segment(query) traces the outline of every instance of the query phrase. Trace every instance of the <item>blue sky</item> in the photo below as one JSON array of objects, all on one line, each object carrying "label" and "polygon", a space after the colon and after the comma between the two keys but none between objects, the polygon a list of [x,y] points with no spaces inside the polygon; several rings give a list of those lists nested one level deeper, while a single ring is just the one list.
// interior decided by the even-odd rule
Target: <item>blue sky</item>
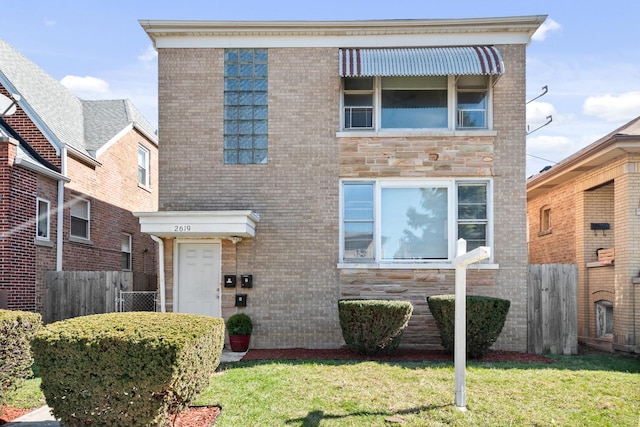
[{"label": "blue sky", "polygon": [[[640,3],[636,0],[581,0],[530,1],[504,0],[438,2],[425,0],[361,1],[335,1],[309,2],[282,0],[225,2],[212,0],[149,1],[113,0],[22,0],[3,2],[0,36],[83,99],[129,98],[153,124],[157,124],[157,59],[149,39],[138,23],[139,19],[253,20],[333,20],[466,18],[535,15],[548,15],[544,28],[537,33],[527,50],[527,100],[535,99],[547,85],[547,94],[528,104],[527,120],[530,133],[527,139],[527,177],[545,166],[559,161],[640,115],[640,30]],[[547,121],[549,114],[553,118],[551,124],[535,130]]]}]

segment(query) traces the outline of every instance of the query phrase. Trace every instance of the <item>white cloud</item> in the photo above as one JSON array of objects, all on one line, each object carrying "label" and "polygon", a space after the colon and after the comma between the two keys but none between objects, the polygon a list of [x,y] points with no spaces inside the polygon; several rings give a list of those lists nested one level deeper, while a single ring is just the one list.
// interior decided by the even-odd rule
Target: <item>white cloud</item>
[{"label": "white cloud", "polygon": [[144,62],[147,62],[152,61],[157,58],[158,55],[156,50],[154,49],[152,45],[149,45],[145,51],[140,55],[139,54],[138,59]]},{"label": "white cloud", "polygon": [[68,75],[61,79],[61,83],[80,98],[89,99],[108,93],[109,89],[109,86],[107,82],[101,79],[89,76],[82,77],[70,75]]},{"label": "white cloud", "polygon": [[[556,136],[540,135],[542,136],[532,137],[527,139],[527,147],[528,151],[534,151],[538,153],[542,156],[546,154],[554,158],[553,160],[557,162],[572,153],[575,147],[571,139],[563,136]],[[559,159],[558,154],[562,155]]]},{"label": "white cloud", "polygon": [[583,104],[583,113],[587,115],[598,117],[608,122],[617,122],[630,120],[638,116],[640,112],[640,91],[629,92],[616,96],[608,94],[601,96],[592,96],[587,98]]},{"label": "white cloud", "polygon": [[573,141],[569,138],[562,136],[557,136],[542,135],[534,137],[528,137],[527,142],[527,177],[537,173],[547,166],[552,166],[561,161],[575,152],[577,148]]},{"label": "white cloud", "polygon": [[546,39],[548,33],[556,31],[561,29],[563,27],[553,19],[547,18],[540,26],[537,30],[532,36],[532,40],[538,41],[542,41]]},{"label": "white cloud", "polygon": [[547,121],[547,117],[550,116],[556,115],[556,111],[554,107],[551,103],[537,101],[533,101],[528,104],[527,105],[526,113],[527,123],[531,124],[534,123],[543,123]]}]

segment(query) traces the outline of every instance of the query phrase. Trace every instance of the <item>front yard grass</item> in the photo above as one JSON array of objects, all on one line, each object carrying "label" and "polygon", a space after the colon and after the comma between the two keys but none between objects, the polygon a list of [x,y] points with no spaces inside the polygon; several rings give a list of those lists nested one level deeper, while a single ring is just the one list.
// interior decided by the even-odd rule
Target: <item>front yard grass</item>
[{"label": "front yard grass", "polygon": [[454,371],[452,363],[403,363],[344,361],[274,361],[244,362],[222,365],[209,387],[198,399],[199,404],[218,404],[224,409],[216,422],[216,427],[243,426],[384,426],[395,425],[418,426],[625,426],[640,427],[640,358],[604,355],[600,356],[556,356],[557,364],[515,363],[469,363],[467,369],[467,412],[463,412],[454,406]]},{"label": "front yard grass", "polygon": [[[215,427],[286,426],[310,427],[347,426],[523,426],[640,426],[640,358],[616,355],[590,355],[586,356],[552,356],[557,362],[552,364],[532,363],[467,363],[467,412],[463,412],[454,406],[454,368],[452,363],[416,362],[399,363],[362,361],[263,361],[222,364],[206,390],[198,397],[197,404],[216,404],[222,406],[222,412],[215,423]],[[32,409],[43,404],[43,397],[39,389],[39,378],[29,379],[8,404]]]}]

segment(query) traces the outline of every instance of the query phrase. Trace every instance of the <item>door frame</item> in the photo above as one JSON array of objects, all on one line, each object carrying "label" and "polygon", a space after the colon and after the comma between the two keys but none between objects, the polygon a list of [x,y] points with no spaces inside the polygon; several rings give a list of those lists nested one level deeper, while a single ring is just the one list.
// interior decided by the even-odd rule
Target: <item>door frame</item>
[{"label": "door frame", "polygon": [[216,260],[219,266],[219,276],[217,279],[217,283],[219,291],[218,306],[218,310],[221,318],[222,314],[222,239],[216,238],[201,238],[197,239],[193,238],[175,238],[173,245],[173,297],[173,312],[179,312],[179,294],[180,262],[180,246],[183,244],[218,244],[220,248],[219,255],[219,259]]}]

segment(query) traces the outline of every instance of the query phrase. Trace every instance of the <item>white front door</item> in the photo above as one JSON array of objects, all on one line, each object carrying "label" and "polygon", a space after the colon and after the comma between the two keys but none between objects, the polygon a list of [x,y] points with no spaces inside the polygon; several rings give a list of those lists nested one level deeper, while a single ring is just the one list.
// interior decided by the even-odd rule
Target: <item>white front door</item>
[{"label": "white front door", "polygon": [[221,244],[217,242],[178,243],[178,266],[177,301],[177,307],[174,311],[184,313],[198,314],[216,317],[221,317],[220,285],[221,277]]}]

